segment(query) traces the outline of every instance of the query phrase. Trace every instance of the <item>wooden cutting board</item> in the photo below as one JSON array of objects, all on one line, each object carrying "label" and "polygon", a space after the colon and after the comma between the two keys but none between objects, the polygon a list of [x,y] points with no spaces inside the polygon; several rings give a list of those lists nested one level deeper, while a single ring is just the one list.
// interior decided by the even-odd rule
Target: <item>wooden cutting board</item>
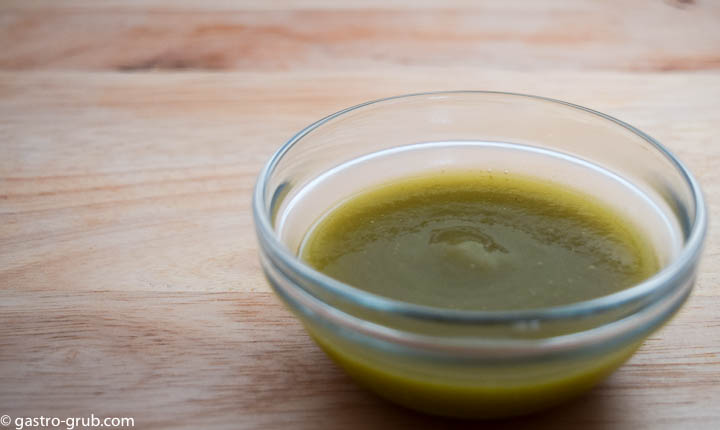
[{"label": "wooden cutting board", "polygon": [[[12,417],[132,417],[140,429],[283,428],[462,428],[476,425],[426,417],[383,402],[355,386],[324,356],[267,287],[260,272],[249,204],[254,178],[271,153],[297,130],[328,113],[373,98],[410,92],[449,89],[489,89],[539,94],[586,105],[630,122],[660,140],[685,161],[704,186],[712,221],[720,209],[720,8],[716,2],[609,1],[495,2],[452,1],[441,7],[422,1],[236,3],[229,1],[66,2],[9,0],[0,5],[0,414]],[[521,428],[720,429],[720,237],[712,227],[696,289],[688,303],[669,325],[650,337],[635,357],[603,384],[571,404],[537,415],[509,422]],[[507,427],[506,421],[476,427]]]}]

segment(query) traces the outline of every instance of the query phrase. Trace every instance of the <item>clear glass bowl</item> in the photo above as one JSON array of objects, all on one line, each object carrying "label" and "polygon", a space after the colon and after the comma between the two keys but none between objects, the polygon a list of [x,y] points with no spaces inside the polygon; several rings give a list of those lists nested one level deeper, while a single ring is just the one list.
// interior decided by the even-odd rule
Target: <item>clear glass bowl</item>
[{"label": "clear glass bowl", "polygon": [[[526,413],[549,407],[587,390],[629,358],[647,336],[669,319],[684,303],[692,288],[706,231],[707,217],[699,185],[679,160],[655,140],[631,126],[606,115],[572,104],[535,96],[493,92],[442,92],[407,95],[370,102],[337,112],[303,129],[275,153],[259,176],[254,193],[253,208],[262,266],[275,292],[300,319],[316,342],[359,383],[391,401],[428,413],[460,417],[493,418]],[[494,169],[535,175],[591,193],[621,212],[648,236],[661,263],[661,271],[642,283],[607,296],[563,306],[515,311],[482,311],[458,310],[413,304],[376,295],[332,279],[308,266],[297,256],[304,237],[318,219],[339,202],[372,185],[418,172],[451,168]]]}]

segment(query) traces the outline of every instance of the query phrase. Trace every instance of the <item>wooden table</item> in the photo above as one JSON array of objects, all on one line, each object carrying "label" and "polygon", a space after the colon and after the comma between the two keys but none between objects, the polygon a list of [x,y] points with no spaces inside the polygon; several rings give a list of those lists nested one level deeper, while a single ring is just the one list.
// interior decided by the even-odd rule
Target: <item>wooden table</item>
[{"label": "wooden table", "polygon": [[[630,122],[662,141],[685,161],[704,185],[712,222],[720,212],[720,1],[454,1],[443,3],[393,0],[238,2],[228,0],[190,1],[4,0],[0,6],[0,413],[14,417],[60,416],[134,417],[135,428],[374,429],[469,427],[473,424],[429,418],[386,403],[354,386],[319,350],[271,293],[260,273],[249,205],[255,176],[270,154],[300,127],[341,108],[381,96],[440,89],[493,89],[546,95],[586,105]],[[720,244],[717,229],[712,229],[695,293],[673,322],[650,338],[635,357],[598,388],[567,406],[510,423],[527,428],[720,429]]]}]

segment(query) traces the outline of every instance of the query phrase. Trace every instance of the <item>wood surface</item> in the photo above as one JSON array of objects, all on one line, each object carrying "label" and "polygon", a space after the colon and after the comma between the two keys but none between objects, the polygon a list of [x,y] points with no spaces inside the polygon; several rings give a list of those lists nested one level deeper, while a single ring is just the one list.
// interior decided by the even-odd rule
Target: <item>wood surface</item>
[{"label": "wood surface", "polygon": [[[110,1],[5,1],[0,4],[0,416],[133,416],[137,429],[505,428],[720,429],[720,236],[712,224],[720,210],[720,3],[711,1],[596,1],[435,2],[386,1],[356,2]],[[621,118],[661,140],[687,164],[704,185],[712,226],[696,288],[689,302],[669,325],[650,337],[635,357],[599,387],[568,405],[530,417],[495,423],[460,422],[427,417],[389,404],[358,388],[322,354],[266,285],[259,268],[249,203],[255,176],[270,154],[297,130],[320,117],[356,103],[388,95],[442,89],[491,89],[539,94],[582,104]]]}]

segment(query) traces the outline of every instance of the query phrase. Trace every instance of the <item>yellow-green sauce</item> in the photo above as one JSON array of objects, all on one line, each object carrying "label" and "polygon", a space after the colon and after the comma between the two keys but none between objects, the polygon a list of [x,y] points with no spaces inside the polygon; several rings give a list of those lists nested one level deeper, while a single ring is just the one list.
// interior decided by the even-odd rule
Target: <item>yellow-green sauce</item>
[{"label": "yellow-green sauce", "polygon": [[650,244],[633,225],[607,205],[586,194],[539,179],[511,174],[476,172],[437,173],[399,180],[358,194],[336,207],[313,228],[302,247],[302,258],[319,271],[355,287],[386,297],[413,303],[446,308],[481,310],[514,310],[562,305],[607,295],[638,283],[657,271],[658,263]]},{"label": "yellow-green sauce", "polygon": [[[607,295],[638,283],[658,270],[658,261],[648,240],[634,225],[609,206],[587,194],[548,181],[513,174],[467,171],[441,172],[401,179],[364,191],[338,204],[310,230],[301,249],[301,257],[317,270],[357,288],[402,301],[444,308],[476,310],[517,310],[562,305]],[[637,340],[595,354],[520,364],[472,364],[470,368],[374,351],[353,343],[319,326],[308,326],[315,339],[347,372],[363,385],[396,402],[425,412],[465,417],[498,417],[530,412],[555,404],[586,390],[621,364],[638,346]]]},{"label": "yellow-green sauce", "polygon": [[[424,372],[409,372],[404,369],[405,362],[398,360],[392,366],[354,353],[353,349],[346,349],[330,338],[314,333],[314,338],[327,354],[345,370],[360,385],[395,403],[426,413],[463,418],[499,418],[530,413],[560,404],[587,391],[611,373],[631,356],[640,345],[637,341],[621,348],[596,356],[573,360],[562,360],[557,363],[539,363],[534,365],[511,363],[507,365],[481,366],[471,370],[463,380],[443,376],[447,368],[428,369]],[[513,382],[506,381],[508,372],[513,374]]]}]

